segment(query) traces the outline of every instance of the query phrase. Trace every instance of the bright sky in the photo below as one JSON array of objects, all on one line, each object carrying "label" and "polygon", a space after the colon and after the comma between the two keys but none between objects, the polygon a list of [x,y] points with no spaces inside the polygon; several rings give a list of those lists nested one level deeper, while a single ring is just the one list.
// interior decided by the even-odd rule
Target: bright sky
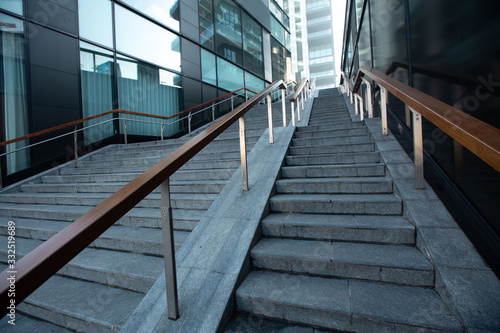
[{"label": "bright sky", "polygon": [[337,77],[337,86],[340,81],[340,66],[343,41],[344,26],[345,12],[347,0],[331,0],[332,4],[332,9],[333,13],[332,16],[334,37],[335,57],[335,62]]}]

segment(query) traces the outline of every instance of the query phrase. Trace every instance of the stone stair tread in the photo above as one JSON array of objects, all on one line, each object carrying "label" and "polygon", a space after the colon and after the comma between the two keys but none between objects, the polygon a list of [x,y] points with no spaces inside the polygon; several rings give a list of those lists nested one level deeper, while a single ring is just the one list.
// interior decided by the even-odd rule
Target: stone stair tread
[{"label": "stone stair tread", "polygon": [[377,266],[383,268],[403,268],[407,269],[433,271],[433,266],[423,255],[419,250],[412,246],[396,245],[343,242],[335,242],[315,240],[304,240],[273,238],[263,238],[259,242],[251,251],[253,257],[262,256],[267,257],[286,258],[293,261],[303,260],[307,262],[311,262],[315,261],[324,263],[337,264],[347,263],[366,266]]},{"label": "stone stair tread", "polygon": [[336,178],[284,178],[277,181],[276,184],[278,193],[307,193],[311,194],[318,193],[386,193],[392,193],[393,188],[392,183],[392,179],[388,177],[340,177]]},{"label": "stone stair tread", "polygon": [[364,127],[364,123],[362,122],[346,122],[344,123],[329,124],[317,125],[311,126],[297,127],[297,131],[300,132],[313,132],[325,130],[338,129],[353,128],[360,127]]},{"label": "stone stair tread", "polygon": [[[151,288],[157,278],[162,272],[164,268],[163,262],[163,258],[147,255],[143,255],[135,253],[128,253],[103,249],[90,248],[86,248],[59,271],[59,275],[63,275],[104,284],[108,284],[112,286],[145,293]],[[21,238],[17,237],[16,242],[18,250],[16,254],[22,258],[44,242],[40,240]],[[0,236],[0,243],[6,240],[6,236]],[[0,254],[6,254],[6,250],[0,249]]]},{"label": "stone stair tread", "polygon": [[299,166],[322,165],[356,164],[376,163],[380,162],[380,152],[363,152],[361,153],[345,153],[323,154],[304,155],[290,156],[286,156],[287,166]]},{"label": "stone stair tread", "polygon": [[[115,193],[120,188],[128,184],[127,182],[105,182],[85,183],[57,183],[53,184],[47,183],[29,183],[21,186],[23,192],[30,193],[75,193],[73,192],[82,193],[92,192]],[[176,186],[194,186],[198,188],[202,185],[226,186],[226,180],[170,180],[171,192],[172,194],[177,193],[182,193],[174,191]],[[159,188],[158,188],[152,193],[159,192]],[[210,192],[217,195],[220,192]],[[92,188],[96,190],[91,191],[87,188]],[[81,190],[85,187],[87,190]],[[116,187],[120,187],[117,190]]]},{"label": "stone stair tread", "polygon": [[326,164],[314,165],[286,166],[282,168],[283,178],[314,178],[353,177],[362,177],[385,176],[385,165],[378,163],[362,163],[358,164],[324,165]]},{"label": "stone stair tread", "polygon": [[415,245],[415,233],[414,226],[404,218],[399,216],[394,216],[346,215],[302,214],[271,213],[262,222],[262,233],[267,236],[272,237],[282,237],[296,239],[308,239],[340,241],[363,242],[393,244],[400,244]]},{"label": "stone stair tread", "polygon": [[277,194],[271,198],[271,201],[295,201],[318,202],[355,202],[359,201],[376,202],[401,202],[401,199],[392,194],[378,194],[376,195],[364,194],[305,194],[300,196],[292,194]]},{"label": "stone stair tread", "polygon": [[8,323],[8,321],[11,319],[6,316],[0,320],[0,331],[6,333],[22,333],[39,332],[62,333],[68,333],[73,332],[63,327],[44,321],[28,316],[16,312],[16,317],[15,326]]},{"label": "stone stair tread", "polygon": [[22,303],[17,306],[19,310],[30,315],[73,330],[82,331],[118,331],[138,305],[143,298],[144,294],[118,288],[111,287],[91,282],[58,276],[53,276],[34,292]]},{"label": "stone stair tread", "polygon": [[434,290],[425,288],[358,281],[269,272],[252,271],[236,292],[236,301],[239,309],[244,312],[251,312],[255,315],[318,326],[327,329],[362,332],[385,331],[405,331],[423,329],[452,332],[462,332],[463,328],[450,312]]}]

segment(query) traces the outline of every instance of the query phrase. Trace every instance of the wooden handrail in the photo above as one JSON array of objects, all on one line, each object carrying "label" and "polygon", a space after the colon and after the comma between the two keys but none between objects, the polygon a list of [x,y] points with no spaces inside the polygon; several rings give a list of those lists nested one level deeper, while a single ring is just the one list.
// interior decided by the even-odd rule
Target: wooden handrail
[{"label": "wooden handrail", "polygon": [[367,76],[421,115],[491,166],[498,171],[500,171],[500,129],[490,125],[435,98],[405,84],[375,69],[368,67],[361,67],[359,71],[354,85],[349,85],[350,79],[344,78],[352,92],[356,93],[359,88],[363,76]]},{"label": "wooden handrail", "polygon": [[14,139],[2,142],[0,142],[0,147],[17,142],[35,137],[55,131],[69,127],[75,126],[84,122],[88,121],[116,113],[121,113],[126,114],[135,115],[158,119],[167,120],[171,119],[183,114],[187,113],[204,106],[212,103],[218,100],[234,94],[242,90],[247,90],[255,94],[258,93],[248,88],[244,87],[232,92],[226,94],[203,103],[193,107],[180,112],[174,115],[170,116],[165,116],[142,113],[118,109],[113,110],[89,117],[66,123],[33,133]]},{"label": "wooden handrail", "polygon": [[[281,79],[275,82],[201,132],[196,136],[167,156],[95,207],[22,258],[16,263],[15,296],[16,306],[46,281],[136,205],[225,130],[275,89],[287,89]],[[9,268],[0,273],[0,315],[5,315],[10,301],[9,293]]]}]

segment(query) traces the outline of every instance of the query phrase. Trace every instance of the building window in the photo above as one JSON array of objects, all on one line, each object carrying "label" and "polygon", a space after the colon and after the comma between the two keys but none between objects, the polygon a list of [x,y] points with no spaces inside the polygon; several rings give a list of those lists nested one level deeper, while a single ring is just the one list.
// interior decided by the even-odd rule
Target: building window
[{"label": "building window", "polygon": [[223,89],[230,91],[233,91],[238,89],[244,87],[244,77],[243,70],[223,59],[219,57],[217,57],[218,86]]},{"label": "building window", "polygon": [[263,64],[262,41],[262,29],[259,24],[258,24],[246,14],[243,12],[243,38],[244,58],[245,68],[259,75],[263,75]]},{"label": "building window", "polygon": [[201,52],[201,58],[202,76],[202,80],[207,83],[214,85],[217,85],[216,66],[216,56],[213,54],[207,51],[202,49]]},{"label": "building window", "polygon": [[112,3],[108,0],[86,0],[78,2],[79,18],[79,26],[80,36],[84,38],[111,48],[113,47],[113,38],[112,27],[113,23],[112,18]]},{"label": "building window", "polygon": [[23,1],[21,0],[0,0],[0,8],[4,9],[11,12],[19,15],[23,15]]},{"label": "building window", "polygon": [[147,16],[160,23],[165,25],[170,28],[178,32],[179,30],[179,7],[178,0],[119,0],[122,2],[134,8]]},{"label": "building window", "polygon": [[180,72],[181,70],[180,40],[177,35],[149,21],[142,18],[128,10],[120,6],[115,6],[116,26],[116,46],[117,50],[131,56],[137,57],[141,59],[156,65]]},{"label": "building window", "polygon": [[217,36],[216,37],[216,50],[218,54],[233,62],[243,65],[242,49],[241,14],[241,9],[229,0],[215,0],[214,4],[215,8],[215,24]]},{"label": "building window", "polygon": [[[113,53],[87,43],[81,42],[80,47],[81,72],[82,94],[83,119],[109,111],[113,109],[113,82],[114,62]],[[84,131],[84,144],[88,145],[102,140],[113,135],[113,125],[110,121],[106,123],[89,129]],[[112,115],[108,115],[103,117],[85,122],[84,126],[89,126],[112,119]]]},{"label": "building window", "polygon": [[199,18],[200,40],[200,44],[209,49],[214,51],[214,33],[213,10],[213,0],[199,0]]},{"label": "building window", "polygon": [[265,88],[265,84],[263,80],[250,73],[246,72],[245,73],[245,87],[246,87],[253,90],[257,92],[259,92]]},{"label": "building window", "polygon": [[[3,117],[4,128],[2,128],[3,136],[3,140],[11,140],[25,135],[29,133],[28,122],[27,104],[25,42],[24,37],[24,28],[23,21],[14,18],[4,14],[0,13],[0,44],[0,84],[0,113]],[[29,149],[25,149],[17,152],[6,155],[7,174],[11,174],[26,168],[30,165]],[[23,147],[29,143],[27,139],[23,141],[12,144],[6,146],[6,153]]]},{"label": "building window", "polygon": [[[165,116],[171,116],[180,112],[182,95],[181,82],[181,76],[176,74],[120,55],[117,61],[118,93],[118,101],[120,109],[129,110],[142,113]],[[127,127],[127,133],[132,135],[149,136],[161,136],[161,126],[144,122],[149,122],[153,120],[140,116],[127,115],[127,119],[137,121],[129,121]],[[168,126],[165,126],[164,136],[173,135],[179,131],[179,122],[175,122]],[[121,131],[123,131],[123,121],[121,125]]]}]

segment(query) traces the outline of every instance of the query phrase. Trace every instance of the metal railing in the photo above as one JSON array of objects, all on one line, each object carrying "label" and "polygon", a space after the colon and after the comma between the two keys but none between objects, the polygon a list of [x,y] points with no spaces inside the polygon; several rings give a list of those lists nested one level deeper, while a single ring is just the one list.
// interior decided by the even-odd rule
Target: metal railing
[{"label": "metal railing", "polygon": [[[388,134],[387,115],[388,92],[403,102],[412,113],[413,121],[414,160],[415,166],[415,188],[424,189],[424,160],[423,147],[422,116],[428,120],[491,166],[500,172],[500,130],[449,105],[442,102],[435,98],[405,84],[375,69],[361,66],[353,83],[343,71],[342,73],[341,88],[343,93],[349,93],[351,105],[355,99],[356,107],[356,114],[360,115],[362,121],[364,117],[363,99],[358,92],[362,83],[366,84],[367,90],[367,98],[368,116],[373,118],[373,96],[371,92],[372,84],[365,76],[369,78],[380,87],[380,101],[382,128],[383,136]],[[358,110],[358,101],[361,111]]]},{"label": "metal railing", "polygon": [[[295,103],[297,103],[297,121],[301,122],[301,113],[305,108],[305,102],[311,97],[313,85],[308,84],[310,83],[308,78],[303,80],[301,84],[293,96],[289,97],[291,103],[292,117],[291,122],[292,120],[292,126],[295,126]],[[286,126],[285,109],[283,109],[283,126]],[[312,81],[315,82],[315,79]]]},{"label": "metal railing", "polygon": [[[123,129],[124,143],[128,144],[128,126],[129,122],[157,125],[160,130],[160,138],[164,141],[164,134],[165,126],[171,126],[187,119],[188,121],[188,133],[192,133],[192,117],[207,110],[211,110],[212,121],[215,121],[216,117],[215,112],[216,106],[230,101],[232,111],[234,108],[234,100],[235,96],[243,97],[247,101],[249,94],[257,94],[257,92],[247,88],[242,88],[211,100],[173,115],[171,116],[164,116],[135,112],[125,110],[117,109],[79,120],[57,126],[44,130],[0,143],[0,147],[4,146],[50,133],[66,128],[74,126],[74,130],[66,133],[62,134],[16,149],[0,154],[0,159],[8,155],[18,152],[49,142],[68,136],[73,136],[74,159],[79,159],[78,149],[79,145],[78,138],[78,133],[111,122],[118,121],[123,121]],[[92,120],[115,114],[118,114],[118,117],[102,121],[98,123],[78,128],[79,125]],[[160,119],[161,122],[133,119],[127,118],[127,115],[141,116],[147,118]],[[0,190],[2,187],[2,180],[4,172],[0,168]],[[177,117],[179,117],[178,120],[166,122]],[[244,91],[243,95],[239,94]],[[183,117],[178,116],[187,115]]]},{"label": "metal railing", "polygon": [[[230,126],[238,120],[240,127],[239,133],[240,139],[243,190],[248,191],[248,174],[247,170],[244,115],[263,99],[267,98],[269,123],[269,141],[273,144],[271,93],[277,89],[282,89],[282,97],[286,88],[282,80],[275,82],[227,114],[133,180],[111,196],[69,225],[18,261],[14,267],[10,267],[0,273],[0,314],[5,315],[11,302],[9,295],[10,282],[9,277],[14,275],[16,283],[16,305],[21,302],[65,265],[154,190],[161,187],[161,213],[163,238],[168,318],[175,319],[179,318],[176,278],[175,251],[173,237],[172,209],[170,201],[170,193],[169,178],[180,168]],[[283,97],[282,104],[286,103]]]}]

